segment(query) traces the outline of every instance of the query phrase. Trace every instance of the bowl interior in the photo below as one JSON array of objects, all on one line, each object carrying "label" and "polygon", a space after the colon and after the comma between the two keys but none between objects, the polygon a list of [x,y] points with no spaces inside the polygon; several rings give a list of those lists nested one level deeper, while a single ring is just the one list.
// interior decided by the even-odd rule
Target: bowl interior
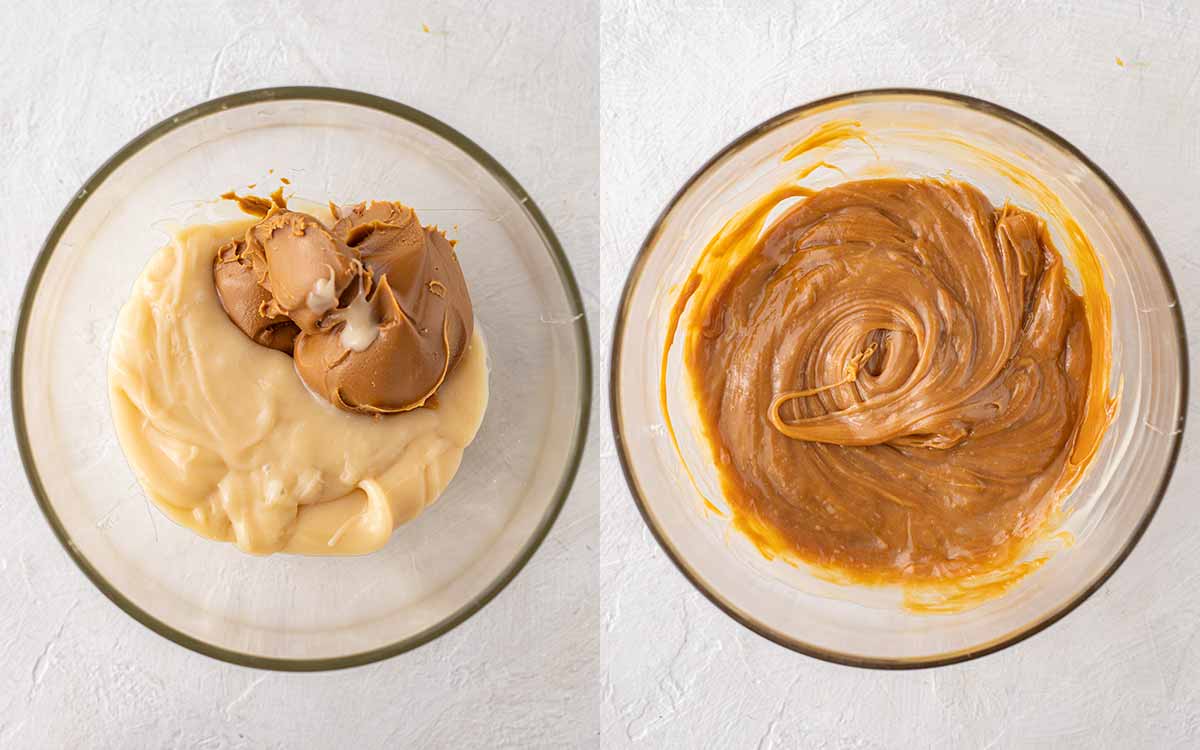
[{"label": "bowl interior", "polygon": [[[614,416],[632,489],[656,535],[687,576],[730,614],[757,631],[795,649],[837,661],[877,666],[913,666],[963,659],[1007,644],[1064,614],[1106,578],[1135,543],[1162,495],[1178,448],[1186,390],[1184,342],[1174,290],[1151,237],[1124,198],[1096,170],[1055,137],[1019,117],[982,103],[914,92],[851,95],[789,113],[753,131],[709,164],[677,197],[651,235],[630,277],[614,352]],[[680,455],[673,449],[657,399],[667,321],[679,289],[707,241],[740,208],[792,176],[799,165],[780,161],[788,148],[832,120],[860,121],[871,145],[852,139],[814,153],[845,172],[820,168],[804,181],[811,187],[825,187],[852,178],[883,176],[952,176],[978,185],[997,205],[1008,200],[1044,215],[1060,250],[1067,254],[1066,226],[1043,209],[1036,189],[998,168],[986,155],[996,156],[1030,174],[1056,194],[1096,248],[1112,305],[1113,349],[1112,390],[1121,393],[1119,412],[1084,480],[1068,499],[1065,526],[1075,543],[1054,553],[1046,564],[1007,593],[976,608],[949,614],[916,614],[902,607],[898,589],[842,586],[818,579],[804,568],[767,560],[720,515],[707,511],[699,492],[723,506],[716,471],[687,393],[678,337],[669,355],[666,376],[669,411],[680,443]],[[1060,536],[1033,550],[1039,555],[1065,545]]]},{"label": "bowl interior", "polygon": [[[589,370],[585,321],[572,278],[555,240],[523,190],[478,148],[442,124],[390,102],[329,92],[278,99],[279,92],[211,103],[165,124],[77,197],[77,210],[50,246],[40,278],[30,287],[18,370],[27,454],[47,512],[74,556],[107,594],[135,616],[183,644],[228,659],[263,666],[309,668],[360,663],[415,646],[455,625],[493,596],[528,559],[553,520],[573,477],[586,424]],[[169,521],[144,498],[115,438],[107,396],[107,356],[114,321],[136,277],[173,225],[228,218],[233,208],[212,198],[255,182],[262,194],[274,188],[281,176],[291,180],[285,191],[318,202],[387,198],[402,200],[459,241],[457,249],[489,351],[491,399],[481,429],[444,496],[416,520],[398,529],[383,551],[356,558],[249,557],[229,545],[207,541]]]}]

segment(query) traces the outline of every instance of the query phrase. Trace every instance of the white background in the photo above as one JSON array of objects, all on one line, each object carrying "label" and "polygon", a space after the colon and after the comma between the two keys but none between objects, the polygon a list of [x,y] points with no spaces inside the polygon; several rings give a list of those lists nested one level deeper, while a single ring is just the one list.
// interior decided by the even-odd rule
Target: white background
[{"label": "white background", "polygon": [[1138,549],[1102,590],[1062,622],[1016,647],[967,664],[902,674],[833,666],[777,648],[730,621],[684,581],[651,538],[630,500],[616,461],[607,418],[607,356],[612,320],[626,269],[659,210],[693,170],[739,133],[783,109],[842,90],[889,85],[935,87],[982,96],[1031,116],[1077,144],[1123,187],[1155,232],[1176,277],[1195,352],[1200,343],[1200,3],[1194,0],[817,2],[461,2],[333,4],[328,2],[28,3],[0,0],[5,22],[0,52],[0,338],[10,351],[20,291],[38,248],[62,206],[92,170],[128,139],[173,112],[214,96],[269,85],[308,83],[359,89],[409,103],[462,130],[505,164],[539,202],[566,247],[584,292],[596,348],[597,395],[586,462],[558,525],[524,572],[481,613],[436,642],[383,663],[330,674],[298,675],[252,671],[189,653],[141,627],[94,590],[61,550],[33,502],[7,428],[0,446],[0,748],[483,747],[1194,747],[1200,744],[1200,625],[1199,400],[1170,493]]}]

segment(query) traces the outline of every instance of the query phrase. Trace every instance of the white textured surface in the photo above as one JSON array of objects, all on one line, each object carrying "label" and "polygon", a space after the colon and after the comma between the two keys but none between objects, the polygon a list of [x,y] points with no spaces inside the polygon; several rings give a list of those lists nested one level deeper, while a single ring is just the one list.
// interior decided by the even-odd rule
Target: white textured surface
[{"label": "white textured surface", "polygon": [[[356,88],[411,103],[467,133],[507,166],[539,202],[567,249],[584,290],[597,351],[597,395],[606,393],[608,338],[625,269],[665,200],[707,157],[745,129],[782,109],[841,90],[884,85],[938,86],[991,99],[1033,117],[1069,138],[1109,172],[1142,211],[1169,259],[1198,352],[1200,260],[1200,5],[1194,2],[865,2],[664,4],[650,2],[381,4],[387,11],[347,11],[317,2],[39,3],[6,2],[6,43],[0,47],[0,226],[7,240],[0,256],[0,338],[9,350],[20,288],[40,242],[67,198],[104,158],[151,123],[209,97],[264,85],[310,83]],[[833,666],[782,650],[739,627],[692,590],[657,547],[628,497],[608,434],[606,397],[597,399],[586,463],[560,521],[526,570],[483,612],[433,644],[377,665],[330,674],[290,675],[232,667],[185,651],[136,624],[95,591],[64,555],[32,501],[7,429],[0,443],[0,646],[0,747],[648,747],[1193,747],[1200,744],[1200,597],[1200,518],[1192,507],[1200,477],[1199,403],[1171,491],[1140,547],[1100,592],[1061,623],[1016,647],[971,663],[930,671],[886,674]]]}]

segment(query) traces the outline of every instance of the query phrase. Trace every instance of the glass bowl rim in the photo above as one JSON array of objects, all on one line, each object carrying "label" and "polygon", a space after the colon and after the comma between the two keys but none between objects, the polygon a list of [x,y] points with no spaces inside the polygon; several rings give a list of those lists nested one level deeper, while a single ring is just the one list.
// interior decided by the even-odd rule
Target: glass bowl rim
[{"label": "glass bowl rim", "polygon": [[[839,665],[882,670],[922,669],[960,663],[1000,651],[1042,631],[1062,619],[1096,592],[1118,569],[1139,542],[1161,504],[1179,457],[1187,414],[1189,382],[1189,360],[1185,326],[1177,290],[1161,250],[1146,223],[1127,196],[1102,169],[1063,136],[1028,117],[990,101],[954,92],[919,88],[887,87],[849,91],[820,98],[784,111],[748,129],[705,161],[671,197],[649,230],[633,262],[623,288],[613,330],[609,380],[609,400],[611,427],[622,471],[634,503],[654,538],[685,579],[716,607],[745,628],[774,643],[795,652]],[[1018,126],[1074,157],[1118,199],[1151,252],[1159,274],[1177,303],[1174,307],[1175,334],[1181,351],[1179,366],[1180,398],[1177,417],[1179,428],[1169,451],[1168,462],[1148,506],[1120,552],[1098,578],[1064,604],[1019,629],[982,645],[924,657],[897,659],[862,656],[817,646],[780,632],[748,615],[726,600],[697,573],[671,543],[652,515],[633,469],[623,433],[619,388],[624,330],[633,290],[642,280],[644,269],[668,216],[704,175],[763,135],[788,122],[834,105],[897,96],[909,97],[976,110]]]},{"label": "glass bowl rim", "polygon": [[[540,208],[526,190],[494,157],[465,135],[435,117],[394,100],[354,90],[317,86],[285,86],[249,90],[214,98],[178,112],[143,131],[108,158],[71,197],[53,225],[35,259],[24,288],[15,331],[10,374],[13,423],[20,456],[28,482],[42,512],[63,549],[94,586],[116,606],[148,629],[187,649],[234,665],[290,672],[324,671],[365,665],[404,653],[440,637],[474,615],[499,594],[521,571],[541,545],[561,511],[577,475],[586,442],[592,399],[592,354],[587,319],[579,288],[564,250]],[[86,201],[113,172],[147,146],[176,129],[219,112],[265,102],[304,100],[352,105],[379,111],[416,125],[452,143],[485,169],[523,209],[543,240],[574,317],[573,326],[580,345],[578,360],[580,394],[569,455],[549,506],[518,554],[480,593],[441,621],[400,641],[348,655],[310,659],[267,657],[221,647],[184,633],[145,611],[108,582],[78,549],[54,509],[40,477],[29,442],[23,400],[23,370],[25,343],[33,301],[50,259],[65,230]]]}]

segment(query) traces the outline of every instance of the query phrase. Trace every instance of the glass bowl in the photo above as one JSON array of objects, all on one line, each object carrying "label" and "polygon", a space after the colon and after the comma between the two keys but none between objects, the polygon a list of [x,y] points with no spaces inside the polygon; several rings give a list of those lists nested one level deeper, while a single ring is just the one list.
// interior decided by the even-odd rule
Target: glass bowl
[{"label": "glass bowl", "polygon": [[[653,534],[686,577],[714,603],[741,624],[788,648],[830,661],[866,667],[907,668],[953,663],[1001,649],[1055,622],[1095,591],[1126,557],[1147,526],[1164,493],[1179,449],[1186,405],[1187,369],[1183,323],[1172,281],[1157,245],[1131,203],[1100,169],[1060,137],[1024,117],[987,102],[930,91],[882,90],[851,93],[801,106],[757,126],[713,157],[673,198],[649,234],[628,277],[614,335],[610,394],[614,432],[631,492]],[[738,210],[793,175],[798,167],[780,159],[790,148],[834,120],[858,121],[869,135],[870,146],[854,139],[830,144],[818,156],[845,171],[817,170],[803,183],[815,189],[865,175],[950,176],[977,184],[997,205],[1007,199],[1043,214],[1036,196],[979,153],[996,155],[1041,180],[1059,198],[1096,247],[1112,306],[1113,354],[1112,389],[1121,393],[1118,413],[1082,482],[1066,500],[1063,527],[1075,541],[1003,595],[970,609],[932,615],[904,608],[897,588],[838,585],[819,578],[803,567],[765,559],[743,535],[731,529],[711,457],[684,386],[678,336],[662,370],[669,317],[678,292],[708,240]],[[668,408],[680,448],[674,449],[659,402],[660,372],[664,372]],[[1067,249],[1062,223],[1047,216],[1057,247]],[[713,500],[718,512],[707,510],[701,493]]]},{"label": "glass bowl", "polygon": [[[35,496],[67,552],[105,595],[141,623],[185,647],[238,664],[288,670],[319,670],[363,664],[406,651],[441,635],[476,612],[505,586],[531,557],[561,509],[578,467],[589,414],[591,367],[587,327],[577,285],[556,237],[530,196],[501,165],[468,138],[428,115],[380,97],[336,89],[299,87],[245,92],[203,103],[149,129],[106,162],[72,199],[53,228],[31,274],[20,312],[13,361],[13,411],[20,450]],[[459,239],[457,249],[489,353],[491,398],[481,429],[442,498],[417,519],[399,528],[385,549],[362,557],[247,556],[229,544],[214,543],[172,523],[146,500],[117,443],[107,397],[107,355],[117,313],[147,261],[167,240],[163,228],[232,210],[211,199],[232,188],[268,192],[285,176],[298,198],[344,202],[373,198],[399,198]]]}]

